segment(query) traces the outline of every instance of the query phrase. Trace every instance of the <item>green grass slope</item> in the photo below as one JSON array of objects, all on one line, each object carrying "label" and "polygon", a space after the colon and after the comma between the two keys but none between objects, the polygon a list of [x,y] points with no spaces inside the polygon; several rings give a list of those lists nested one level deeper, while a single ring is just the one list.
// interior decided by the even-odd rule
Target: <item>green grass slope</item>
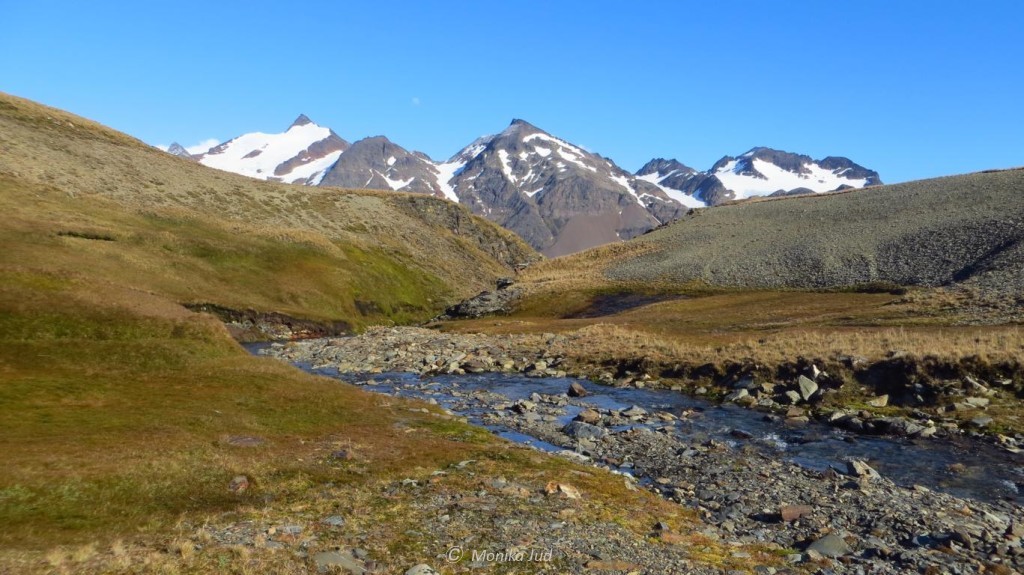
[{"label": "green grass slope", "polygon": [[449,202],[406,195],[310,188],[263,182],[214,170],[169,155],[93,122],[15,97],[0,94],[0,206],[6,215],[0,223],[0,265],[84,276],[158,294],[180,303],[213,303],[231,308],[252,308],[316,319],[345,321],[357,327],[380,322],[426,319],[448,304],[491,284],[495,278],[509,273],[511,265],[538,257],[513,235]]}]

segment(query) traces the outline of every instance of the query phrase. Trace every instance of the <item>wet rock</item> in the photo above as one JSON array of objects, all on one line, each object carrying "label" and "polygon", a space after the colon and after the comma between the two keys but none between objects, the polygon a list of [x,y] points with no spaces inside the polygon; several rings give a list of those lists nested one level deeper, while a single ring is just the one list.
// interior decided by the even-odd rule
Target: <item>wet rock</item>
[{"label": "wet rock", "polygon": [[730,393],[724,397],[724,401],[729,402],[737,402],[741,400],[750,396],[749,391],[745,388],[734,391]]},{"label": "wet rock", "polygon": [[809,401],[819,390],[818,384],[805,376],[800,376],[798,380],[798,384],[800,396],[804,401]]},{"label": "wet rock", "polygon": [[537,406],[535,402],[528,400],[520,400],[513,408],[516,412],[522,414],[536,410]]},{"label": "wet rock", "polygon": [[754,437],[754,435],[742,429],[735,428],[730,431],[730,435],[735,438],[740,439],[746,440],[750,439]]},{"label": "wet rock", "polygon": [[630,407],[621,411],[620,414],[625,417],[630,418],[636,418],[645,416],[649,413],[644,408],[634,405]]},{"label": "wet rock", "polygon": [[600,413],[593,409],[585,409],[577,415],[574,419],[581,422],[589,424],[595,424],[599,422],[602,417]]},{"label": "wet rock", "polygon": [[603,428],[581,421],[572,421],[563,428],[563,432],[567,435],[576,439],[599,440],[606,436],[608,432]]},{"label": "wet rock", "polygon": [[589,395],[586,389],[580,383],[576,382],[572,382],[569,387],[567,393],[568,397],[575,397],[580,398]]},{"label": "wet rock", "polygon": [[875,470],[863,461],[852,459],[847,462],[847,468],[846,473],[851,476],[873,480],[881,479],[881,475]]},{"label": "wet rock", "polygon": [[465,362],[460,366],[466,373],[482,373],[488,370],[489,366],[483,360],[477,359],[472,359]]}]

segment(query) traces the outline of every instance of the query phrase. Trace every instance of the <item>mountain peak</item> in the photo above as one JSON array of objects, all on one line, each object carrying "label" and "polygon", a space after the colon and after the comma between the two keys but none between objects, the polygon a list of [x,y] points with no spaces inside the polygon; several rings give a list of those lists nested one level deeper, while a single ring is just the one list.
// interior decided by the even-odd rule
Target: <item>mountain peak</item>
[{"label": "mountain peak", "polygon": [[516,118],[511,121],[508,130],[529,131],[543,131],[538,128],[525,120]]},{"label": "mountain peak", "polygon": [[315,123],[309,117],[304,114],[300,114],[296,119],[291,125],[289,129],[291,128],[303,126]]},{"label": "mountain peak", "polygon": [[675,159],[654,158],[638,170],[635,175],[642,176],[652,174],[657,174],[663,177],[672,174],[691,174],[696,172],[696,170],[682,163]]},{"label": "mountain peak", "polygon": [[177,142],[173,142],[167,149],[167,152],[173,155],[186,158],[192,159],[193,157],[184,147]]}]

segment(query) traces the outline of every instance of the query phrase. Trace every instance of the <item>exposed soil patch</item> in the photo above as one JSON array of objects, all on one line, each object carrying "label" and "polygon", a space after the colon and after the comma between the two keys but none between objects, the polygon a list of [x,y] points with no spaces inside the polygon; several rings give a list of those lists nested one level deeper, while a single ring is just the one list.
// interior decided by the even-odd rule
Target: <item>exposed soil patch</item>
[{"label": "exposed soil patch", "polygon": [[209,313],[223,321],[232,337],[243,343],[277,340],[290,340],[347,335],[352,334],[352,325],[344,321],[319,321],[297,318],[276,312],[261,312],[250,309],[246,310],[236,310],[213,304],[183,304],[186,308],[194,312]]}]

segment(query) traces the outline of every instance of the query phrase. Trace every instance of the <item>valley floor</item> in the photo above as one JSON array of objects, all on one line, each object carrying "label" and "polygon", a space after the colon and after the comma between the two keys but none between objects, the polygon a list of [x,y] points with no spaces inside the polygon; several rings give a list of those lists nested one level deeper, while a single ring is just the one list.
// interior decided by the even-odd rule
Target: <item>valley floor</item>
[{"label": "valley floor", "polygon": [[[957,462],[900,486],[853,461],[838,471],[809,469],[787,461],[793,456],[758,448],[758,442],[781,440],[772,433],[762,438],[739,427],[715,436],[716,424],[702,425],[699,420],[717,415],[689,409],[628,407],[629,392],[619,387],[614,396],[627,404],[608,407],[611,394],[598,386],[588,386],[589,391],[560,389],[526,395],[530,379],[566,376],[567,358],[553,349],[560,343],[584,344],[563,336],[493,336],[442,333],[416,328],[376,329],[355,338],[313,340],[275,345],[262,351],[323,373],[351,374],[345,379],[392,396],[402,394],[431,400],[459,413],[474,413],[474,420],[567,449],[570,461],[581,458],[612,470],[625,470],[637,476],[651,491],[698,513],[698,521],[679,531],[670,526],[653,533],[660,544],[683,540],[686,533],[733,546],[732,557],[749,557],[743,546],[761,547],[807,568],[831,568],[838,572],[902,573],[920,572],[976,573],[982,569],[1018,571],[1024,566],[1024,509],[1014,500],[995,496],[991,502],[958,498],[917,483],[941,485],[940,476],[982,472]],[[663,545],[649,543],[647,555],[626,547],[614,555],[650,572],[700,572]],[[571,561],[581,546],[601,552],[608,535],[600,529],[587,541],[555,537],[544,528],[546,541],[558,541],[556,554]],[[809,425],[804,409],[790,408],[789,418],[776,417],[778,430]],[[499,389],[499,380],[472,380],[441,374],[505,373],[511,382]],[[431,532],[452,533],[448,519],[433,523]],[[529,490],[509,490],[502,479],[491,487],[525,497]],[[655,380],[637,380],[627,388],[638,389],[661,384]],[[911,446],[894,443],[890,447],[905,454],[898,457],[913,457]],[[815,433],[793,435],[806,442],[823,441]],[[1001,458],[1011,467],[1021,464],[1017,456],[1007,453]],[[990,459],[981,464],[994,466],[997,449],[988,447]],[[585,563],[578,558],[572,571],[579,572]],[[371,372],[384,374],[375,378],[357,374]],[[583,398],[584,394],[599,398],[595,404]],[[555,530],[569,529],[561,522]]]}]

